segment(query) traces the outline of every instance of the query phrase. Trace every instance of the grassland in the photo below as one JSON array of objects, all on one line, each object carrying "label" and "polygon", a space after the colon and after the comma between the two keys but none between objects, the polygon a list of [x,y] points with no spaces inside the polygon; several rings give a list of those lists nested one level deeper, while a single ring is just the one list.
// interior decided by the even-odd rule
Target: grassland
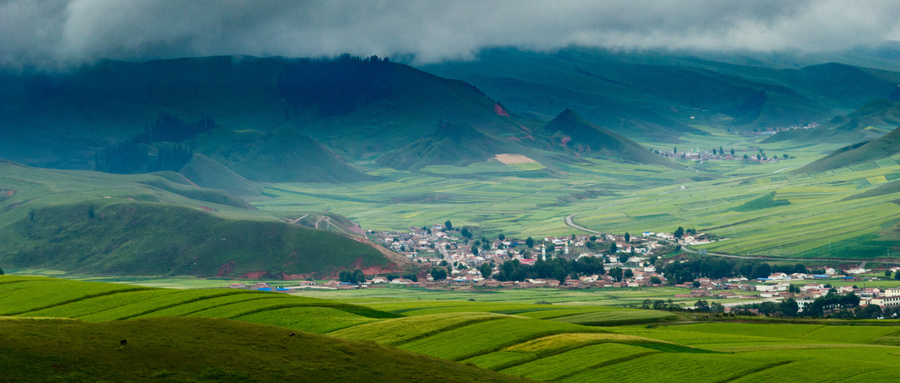
[{"label": "grassland", "polygon": [[[450,292],[445,300],[387,298],[365,291],[326,300],[271,293],[217,289],[175,290],[38,277],[4,276],[0,278],[0,308],[4,309],[0,323],[0,360],[20,380],[37,380],[41,371],[58,380],[78,380],[128,371],[130,380],[272,380],[273,375],[310,378],[392,380],[419,364],[422,372],[416,379],[459,381],[495,381],[519,377],[547,381],[607,381],[610,376],[626,376],[634,382],[694,382],[753,381],[775,377],[798,381],[891,381],[900,377],[895,367],[900,348],[900,332],[895,321],[826,321],[801,324],[700,321],[689,315],[659,323],[660,312],[599,306],[468,301],[466,292]],[[520,297],[532,299],[543,293],[556,300],[582,298],[550,294],[551,290],[538,289]],[[139,351],[144,364],[139,367],[130,355]],[[431,368],[435,362],[445,370],[440,374]],[[118,346],[118,339],[128,339],[128,346]],[[393,368],[400,372],[390,373],[381,368]],[[363,306],[349,301],[369,301]],[[320,332],[329,338],[305,333]],[[628,321],[640,324],[620,326]]]},{"label": "grassland", "polygon": [[[194,318],[169,318],[95,323],[53,320],[11,320],[3,318],[0,322],[0,362],[3,366],[3,380],[27,382],[48,381],[204,381],[255,382],[296,381],[323,382],[346,381],[373,381],[394,382],[399,379],[409,381],[421,380],[462,382],[481,381],[514,381],[513,377],[369,343],[351,342],[305,333],[290,337],[286,329],[234,321]],[[126,347],[119,344],[121,339],[127,340]]]}]

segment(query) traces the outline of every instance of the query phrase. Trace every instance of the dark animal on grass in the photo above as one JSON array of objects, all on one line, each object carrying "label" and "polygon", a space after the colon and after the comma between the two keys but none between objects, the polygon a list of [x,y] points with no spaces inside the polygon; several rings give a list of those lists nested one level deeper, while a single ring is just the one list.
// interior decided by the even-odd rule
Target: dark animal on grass
[{"label": "dark animal on grass", "polygon": [[290,337],[294,337],[297,335],[294,333],[290,333],[289,335]]},{"label": "dark animal on grass", "polygon": [[124,347],[125,346],[127,345],[127,340],[121,340],[120,343],[120,345]]}]

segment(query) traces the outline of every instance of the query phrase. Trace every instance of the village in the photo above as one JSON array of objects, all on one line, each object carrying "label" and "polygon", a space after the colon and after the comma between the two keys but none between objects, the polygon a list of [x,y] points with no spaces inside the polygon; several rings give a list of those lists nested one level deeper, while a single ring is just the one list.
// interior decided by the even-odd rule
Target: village
[{"label": "village", "polygon": [[[687,262],[684,255],[663,259],[662,255],[677,252],[684,246],[705,244],[717,240],[714,236],[679,227],[674,233],[643,232],[638,236],[605,234],[519,239],[505,237],[502,233],[495,239],[477,238],[466,228],[456,229],[449,222],[423,227],[409,227],[407,231],[366,231],[369,239],[406,257],[419,265],[420,272],[400,275],[368,276],[346,272],[342,278],[318,283],[312,280],[302,281],[291,287],[275,288],[263,282],[255,285],[231,284],[231,288],[248,288],[269,291],[288,291],[305,288],[324,289],[356,289],[398,286],[443,290],[554,288],[575,289],[602,288],[676,287],[685,289],[685,293],[672,296],[676,301],[720,299],[729,301],[724,306],[727,313],[731,307],[753,302],[795,300],[800,308],[828,294],[854,294],[860,298],[860,305],[874,304],[883,307],[900,306],[900,287],[887,288],[865,287],[863,274],[872,272],[857,265],[845,265],[839,268],[826,267],[818,273],[802,272],[773,272],[752,278],[742,276],[727,278],[698,277],[678,283],[663,271],[668,264]],[[558,257],[573,263],[588,258],[603,265],[600,272],[582,275],[574,272],[551,278],[520,278],[510,281],[500,277],[505,264],[515,264],[527,267],[550,261]],[[887,274],[900,275],[900,266],[886,270]]]}]

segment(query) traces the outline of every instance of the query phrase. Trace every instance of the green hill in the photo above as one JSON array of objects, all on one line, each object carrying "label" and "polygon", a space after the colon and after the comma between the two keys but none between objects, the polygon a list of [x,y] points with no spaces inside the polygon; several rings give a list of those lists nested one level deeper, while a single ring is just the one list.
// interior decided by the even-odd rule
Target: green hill
[{"label": "green hill", "polygon": [[[342,159],[310,137],[292,128],[281,127],[267,132],[252,131],[238,132],[218,132],[217,136],[197,143],[199,151],[215,159],[246,179],[262,182],[298,182],[331,183],[370,180],[369,176],[354,167],[347,164]],[[223,171],[207,167],[206,172],[222,173]]]},{"label": "green hill", "polygon": [[880,137],[888,129],[892,129],[900,124],[900,103],[883,99],[879,99],[869,103],[849,114],[835,117],[823,125],[813,129],[803,129],[783,131],[776,134],[763,141],[765,143],[771,143],[788,140],[809,144],[820,143],[840,143],[868,141]]},{"label": "green hill", "polygon": [[[305,228],[280,222],[224,219],[187,207],[141,202],[100,201],[32,209],[27,217],[0,226],[0,242],[5,250],[0,258],[7,268],[43,268],[86,274],[117,275],[176,275],[233,276],[260,271],[272,278],[287,274],[327,275],[343,268],[394,267],[395,263],[371,246],[335,233]],[[222,275],[222,267],[229,271]]]},{"label": "green hill", "polygon": [[570,109],[566,109],[544,127],[550,136],[552,145],[576,152],[583,156],[598,157],[618,161],[647,164],[658,164],[672,166],[670,162],[654,154],[648,149],[625,137],[600,127],[587,121],[577,113]]},{"label": "green hill", "polygon": [[[424,381],[470,382],[479,381],[522,381],[518,378],[371,343],[351,342],[309,333],[293,333],[283,328],[252,324],[236,321],[195,318],[157,318],[153,319],[100,323],[89,323],[61,320],[0,320],[4,341],[0,343],[0,360],[4,365],[3,378],[18,382],[57,381],[209,381],[260,382],[293,381],[317,382],[358,381],[377,382]],[[120,340],[127,340],[126,346],[120,346]]]},{"label": "green hill", "polygon": [[395,268],[406,260],[349,236],[284,223],[252,208],[243,200],[220,191],[172,182],[182,176],[175,173],[136,175],[113,175],[95,172],[52,170],[31,168],[0,162],[0,189],[13,192],[0,201],[0,261],[6,269],[41,268],[86,274],[238,276],[252,272],[273,277],[288,275],[328,275],[344,268]]},{"label": "green hill", "polygon": [[204,188],[219,189],[238,196],[259,196],[261,187],[241,176],[214,160],[202,154],[195,153],[190,162],[189,162],[178,172],[193,183]]},{"label": "green hill", "polygon": [[897,128],[889,133],[875,140],[851,145],[837,150],[824,157],[805,166],[795,171],[797,173],[811,173],[834,169],[850,165],[868,162],[875,161],[900,153],[900,128]]},{"label": "green hill", "polygon": [[467,123],[453,122],[446,122],[439,127],[437,131],[405,146],[378,159],[380,163],[397,169],[414,170],[430,165],[445,165],[464,166],[474,162],[484,161],[498,154],[520,152],[525,148],[517,148],[515,144],[506,143],[482,133]]}]

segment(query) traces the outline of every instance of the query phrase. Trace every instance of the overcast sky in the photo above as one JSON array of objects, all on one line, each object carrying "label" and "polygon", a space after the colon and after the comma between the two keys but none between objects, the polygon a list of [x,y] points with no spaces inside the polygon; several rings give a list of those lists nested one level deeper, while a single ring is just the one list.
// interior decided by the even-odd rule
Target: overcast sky
[{"label": "overcast sky", "polygon": [[68,67],[107,58],[133,60],[195,56],[243,54],[257,56],[333,56],[344,52],[363,56],[414,57],[417,64],[477,57],[477,52],[485,47],[512,46],[544,52],[574,45],[627,49],[655,48],[757,51],[800,50],[821,51],[879,44],[885,40],[900,40],[900,0],[742,1],[706,0],[667,1],[663,0],[584,1],[484,0],[465,1],[387,0],[271,1],[137,0],[0,0],[0,65],[12,67]]}]

